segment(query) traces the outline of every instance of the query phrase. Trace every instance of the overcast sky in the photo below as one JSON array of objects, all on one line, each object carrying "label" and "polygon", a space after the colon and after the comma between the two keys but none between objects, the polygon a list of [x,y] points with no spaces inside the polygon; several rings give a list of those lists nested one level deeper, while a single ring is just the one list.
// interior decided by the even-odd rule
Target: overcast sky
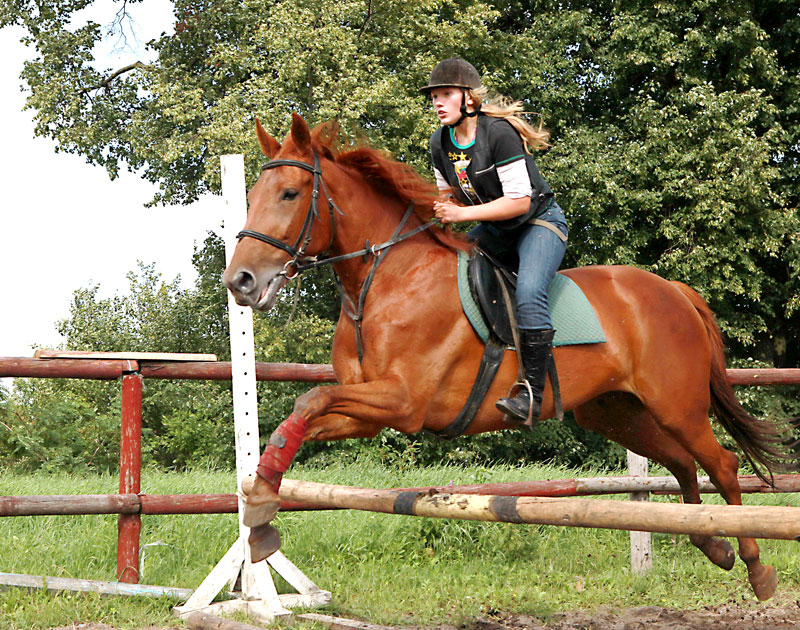
[{"label": "overcast sky", "polygon": [[[195,242],[202,243],[207,231],[218,228],[222,204],[217,197],[210,197],[190,206],[144,208],[156,189],[133,174],[125,173],[112,183],[103,169],[88,165],[82,157],[55,152],[53,142],[33,136],[32,111],[22,111],[26,95],[19,90],[22,62],[32,54],[19,42],[22,30],[4,29],[0,31],[0,127],[2,131],[0,225],[0,285],[2,289],[0,316],[0,356],[32,356],[31,344],[53,347],[61,341],[54,324],[68,315],[72,293],[77,289],[99,283],[103,298],[128,289],[125,274],[136,269],[138,260],[155,265],[168,282],[180,274],[186,286],[195,279],[190,260]],[[143,42],[172,27],[171,4],[162,0],[147,0],[134,6],[138,39]],[[129,37],[127,50],[113,40],[100,54],[105,60],[102,67],[120,67],[144,54]],[[110,23],[118,4],[106,3],[113,13],[94,18],[99,24]]]}]

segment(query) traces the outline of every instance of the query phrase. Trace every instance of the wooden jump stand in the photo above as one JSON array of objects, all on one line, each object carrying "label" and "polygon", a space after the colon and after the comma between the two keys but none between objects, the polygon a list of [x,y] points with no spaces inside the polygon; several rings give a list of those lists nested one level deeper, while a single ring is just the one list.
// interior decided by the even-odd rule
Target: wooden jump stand
[{"label": "wooden jump stand", "polygon": [[[188,600],[174,609],[176,616],[185,617],[196,611],[213,614],[242,611],[261,621],[268,622],[291,614],[288,608],[300,606],[307,607],[323,606],[331,602],[331,593],[319,588],[278,550],[262,562],[252,563],[248,543],[249,528],[242,524],[243,498],[239,495],[239,537]],[[242,481],[256,470],[261,453],[259,435],[252,309],[237,305],[228,292],[237,479],[237,489],[241,488]],[[223,227],[225,238],[226,262],[230,262],[236,243],[236,229],[245,223],[247,210],[243,155],[226,155],[221,157],[223,198],[225,205],[225,223]],[[270,572],[270,567],[297,590],[296,594],[278,594]],[[214,598],[224,589],[232,590],[238,580],[241,585],[241,598],[213,603]]]}]

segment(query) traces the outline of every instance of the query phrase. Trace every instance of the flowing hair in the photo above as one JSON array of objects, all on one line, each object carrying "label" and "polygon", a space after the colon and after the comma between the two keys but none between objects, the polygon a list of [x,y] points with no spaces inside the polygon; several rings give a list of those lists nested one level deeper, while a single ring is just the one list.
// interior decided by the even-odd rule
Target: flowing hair
[{"label": "flowing hair", "polygon": [[489,98],[488,90],[484,87],[470,89],[469,94],[476,106],[481,104],[481,111],[487,115],[498,118],[502,118],[506,120],[515,128],[522,138],[526,152],[531,153],[535,150],[542,150],[550,147],[550,132],[542,126],[541,119],[538,127],[534,127],[520,116],[526,113],[521,101],[515,101],[503,95],[497,95]]}]

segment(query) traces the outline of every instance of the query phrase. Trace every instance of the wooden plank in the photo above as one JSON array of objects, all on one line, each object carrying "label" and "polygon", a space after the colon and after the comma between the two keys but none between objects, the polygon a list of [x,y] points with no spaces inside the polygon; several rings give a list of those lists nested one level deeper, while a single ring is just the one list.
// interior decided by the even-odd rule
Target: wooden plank
[{"label": "wooden plank", "polygon": [[730,382],[734,385],[767,386],[770,385],[795,385],[800,384],[800,368],[756,368],[752,369],[728,369],[727,374]]},{"label": "wooden plank", "polygon": [[[193,495],[189,494],[173,495],[120,494],[100,495],[28,495],[0,496],[0,516],[107,514],[129,513],[154,514],[188,514],[235,513],[239,510],[237,494],[225,494]],[[488,494],[503,496],[558,496],[562,497],[619,494],[633,492],[649,492],[655,494],[680,494],[679,484],[673,477],[657,477],[639,478],[619,477],[503,483],[411,488],[398,488],[393,490],[412,490],[429,493]],[[739,482],[743,493],[783,493],[800,492],[800,475],[775,475],[775,489],[754,476],[739,476]],[[281,511],[339,509],[325,505],[282,500]],[[718,493],[708,477],[700,477],[698,481],[700,493]]]},{"label": "wooden plank", "polygon": [[263,626],[256,626],[239,622],[203,612],[199,611],[195,611],[185,617],[185,622],[188,628],[196,630],[263,630]]},{"label": "wooden plank", "polygon": [[93,592],[108,595],[140,596],[157,598],[162,597],[170,597],[182,600],[187,599],[193,592],[189,589],[102,581],[7,573],[0,573],[0,586],[7,587],[30,588],[79,592]]},{"label": "wooden plank", "polygon": [[43,360],[32,358],[0,358],[0,377],[43,378],[70,378],[103,380],[110,379],[118,379],[124,372],[138,369],[136,362],[117,360],[88,360],[54,359]]},{"label": "wooden plank", "polygon": [[[46,361],[38,361],[32,358],[0,357],[0,377],[33,377],[112,378],[119,376],[120,364],[108,359],[100,360],[97,355],[116,355],[116,353],[96,353],[81,360],[88,363],[90,358],[97,363],[95,370],[96,376],[89,376],[87,372],[64,359],[60,361],[60,370],[53,370],[52,366],[42,367],[42,363],[55,363],[59,360],[48,356]],[[203,362],[216,362],[216,355],[196,355],[205,358],[199,359],[196,365],[187,364],[184,369],[168,363],[176,361],[175,356],[193,356],[169,354],[170,359],[165,360],[160,368],[148,362],[160,362],[146,358],[147,364],[142,366],[141,371],[147,378],[175,378],[221,380],[230,380],[230,362],[217,362],[221,367],[202,365]],[[256,366],[257,380],[271,381],[336,382],[332,366],[327,364],[279,364],[258,362]],[[727,369],[727,375],[732,385],[800,385],[800,368],[760,369]],[[39,350],[37,356],[47,353],[68,353],[66,351]],[[127,358],[137,353],[118,353]],[[63,355],[74,358],[70,353]],[[159,353],[142,353],[147,355]]]},{"label": "wooden plank", "polygon": [[426,494],[320,484],[283,479],[279,494],[284,499],[354,509],[425,517],[615,529],[684,534],[800,540],[800,508],[764,506],[731,506],[651,503],[644,507],[640,502],[558,498],[509,497],[457,494]]},{"label": "wooden plank", "polygon": [[139,512],[140,508],[139,498],[134,494],[125,495],[45,495],[23,496],[0,496],[0,516],[67,515],[102,514],[134,514]]},{"label": "wooden plank", "polygon": [[158,361],[177,362],[202,361],[207,362],[218,360],[215,354],[188,353],[168,353],[146,352],[101,352],[57,350],[37,349],[34,354],[34,358],[47,359],[75,359],[110,360]]},{"label": "wooden plank", "polygon": [[296,618],[302,620],[324,625],[332,630],[396,630],[396,627],[384,626],[356,620],[348,619],[315,613],[296,614]]}]

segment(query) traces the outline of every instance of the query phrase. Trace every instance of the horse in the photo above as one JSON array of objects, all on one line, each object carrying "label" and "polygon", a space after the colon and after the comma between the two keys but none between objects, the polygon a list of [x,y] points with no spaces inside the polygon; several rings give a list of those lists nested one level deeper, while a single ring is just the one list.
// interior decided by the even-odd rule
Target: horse
[{"label": "horse", "polygon": [[[312,131],[300,115],[293,114],[290,132],[281,144],[256,121],[256,134],[263,154],[270,160],[248,193],[249,213],[223,280],[238,304],[266,311],[274,305],[279,290],[302,269],[330,263],[334,268],[343,302],[332,345],[332,362],[338,384],[315,387],[297,398],[291,416],[272,434],[256,473],[243,484],[244,522],[252,528],[250,540],[254,562],[274,551],[275,533],[269,524],[279,507],[277,492],[281,477],[303,441],[374,437],[386,426],[405,433],[443,429],[460,410],[474,380],[485,347],[462,311],[457,288],[457,251],[473,247],[467,239],[429,221],[438,191],[413,169],[368,146],[335,147],[336,123],[320,125]],[[709,409],[760,474],[800,469],[786,434],[792,427],[755,418],[740,405],[727,378],[723,341],[712,310],[692,288],[631,266],[591,266],[560,271],[579,285],[596,311],[607,342],[554,348],[564,410],[572,410],[576,423],[666,467],[678,480],[685,503],[700,503],[696,464],[702,466],[728,504],[742,505],[738,476],[739,456],[721,446],[711,430]],[[506,350],[496,377],[467,434],[512,429],[494,403],[518,377],[515,353]],[[761,564],[758,545],[753,538],[739,538],[739,554],[747,567],[749,581],[758,600],[770,599],[778,585],[775,568]],[[735,563],[734,549],[725,539],[703,535],[690,535],[690,541],[718,566],[729,571]],[[540,418],[554,416],[552,388],[546,387]]]}]

